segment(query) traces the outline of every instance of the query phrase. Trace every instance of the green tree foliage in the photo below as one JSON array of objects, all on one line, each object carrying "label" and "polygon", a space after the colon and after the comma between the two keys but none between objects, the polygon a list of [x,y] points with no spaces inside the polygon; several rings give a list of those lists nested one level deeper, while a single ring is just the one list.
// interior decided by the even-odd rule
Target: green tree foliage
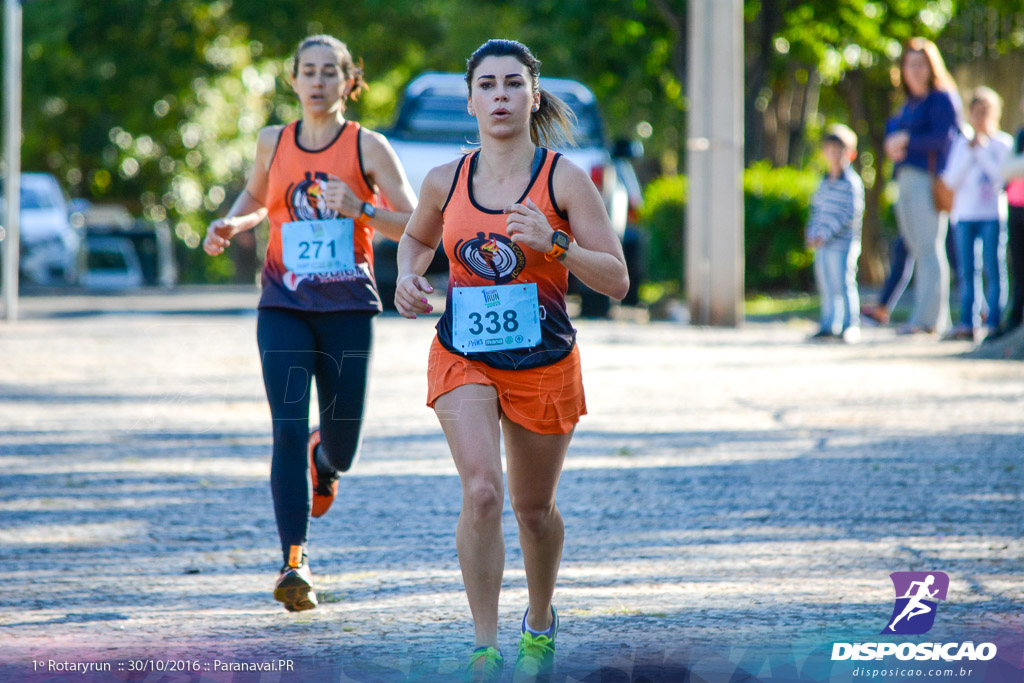
[{"label": "green tree foliage", "polygon": [[685,140],[685,16],[686,2],[681,0],[591,0],[569,3],[558,0],[520,0],[524,9],[523,38],[543,61],[546,73],[581,79],[591,87],[601,102],[612,133],[615,137],[635,137],[640,126],[641,137],[650,136],[646,143],[664,169],[674,172],[679,165]]},{"label": "green tree foliage", "polygon": [[648,277],[654,281],[678,280],[684,256],[684,236],[682,226],[682,218],[688,198],[688,188],[687,177],[682,175],[664,175],[650,182],[644,189],[644,205],[641,218],[647,230],[650,242],[648,269]]},{"label": "green tree foliage", "polygon": [[262,47],[248,38],[246,28],[228,17],[228,2],[109,0],[101,3],[55,0],[26,5],[24,13],[24,169],[55,172],[74,196],[121,203],[152,221],[170,221],[180,241],[194,250],[205,220],[227,200],[230,186],[247,168],[255,133],[267,118],[269,103],[263,95],[275,89],[275,63],[257,63]]}]

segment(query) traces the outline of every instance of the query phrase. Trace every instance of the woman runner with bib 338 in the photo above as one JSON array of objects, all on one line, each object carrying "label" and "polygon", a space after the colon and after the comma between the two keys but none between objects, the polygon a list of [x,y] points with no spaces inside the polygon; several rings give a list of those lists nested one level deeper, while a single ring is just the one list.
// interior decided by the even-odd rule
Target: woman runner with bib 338
[{"label": "woman runner with bib 338", "polygon": [[[310,516],[324,515],[337,493],[339,474],[350,470],[359,446],[372,339],[372,317],[382,310],[373,275],[372,239],[375,228],[392,239],[399,239],[415,204],[414,194],[386,138],[344,118],[345,101],[366,86],[346,46],[332,36],[320,35],[306,38],[296,50],[290,80],[302,106],[302,118],[290,124],[265,128],[259,135],[255,161],[245,189],[226,216],[210,224],[203,246],[208,255],[221,254],[235,234],[252,228],[268,215],[270,228],[257,321],[257,338],[273,429],[271,488],[284,562],[273,593],[289,612],[317,607],[306,551]],[[311,378],[316,377],[320,408],[320,429],[308,432]],[[379,193],[387,201],[384,207],[378,201]]]},{"label": "woman runner with bib 338", "polygon": [[505,558],[501,520],[504,492],[499,439],[504,435],[509,495],[517,520],[530,601],[520,626],[519,651],[512,680],[548,679],[552,674],[558,619],[552,600],[565,532],[556,503],[557,483],[575,425],[586,411],[575,331],[566,313],[565,298],[569,271],[593,289],[620,300],[629,289],[624,257],[600,196],[588,174],[544,145],[571,143],[572,113],[565,104],[539,88],[539,62],[522,43],[492,39],[477,49],[467,63],[468,108],[479,124],[480,149],[431,171],[423,183],[418,206],[399,245],[396,306],[404,317],[431,312],[425,295],[433,290],[423,275],[440,240],[451,262],[447,305],[428,356],[428,405],[436,410],[462,482],[462,505],[455,540],[475,630],[475,645],[465,672],[469,681],[497,681],[504,665],[498,642],[498,603]]}]

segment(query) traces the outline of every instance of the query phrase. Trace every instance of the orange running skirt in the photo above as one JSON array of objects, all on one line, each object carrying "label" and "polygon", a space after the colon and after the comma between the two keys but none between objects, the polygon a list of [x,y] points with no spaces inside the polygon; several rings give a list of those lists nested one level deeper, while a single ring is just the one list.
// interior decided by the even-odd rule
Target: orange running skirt
[{"label": "orange running skirt", "polygon": [[439,397],[460,386],[468,384],[480,384],[492,386],[496,389],[502,412],[511,421],[534,432],[544,434],[565,434],[571,431],[582,416],[587,413],[582,379],[579,349],[575,346],[567,357],[551,365],[522,370],[498,370],[480,361],[470,360],[446,350],[435,336],[430,349],[428,363],[428,392],[427,405],[432,408]]}]

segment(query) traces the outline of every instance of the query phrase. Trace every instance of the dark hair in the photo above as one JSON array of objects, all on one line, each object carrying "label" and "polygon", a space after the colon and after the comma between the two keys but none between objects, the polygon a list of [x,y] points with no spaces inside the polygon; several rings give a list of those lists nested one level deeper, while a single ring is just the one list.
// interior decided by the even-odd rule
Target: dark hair
[{"label": "dark hair", "polygon": [[360,93],[369,88],[363,77],[364,72],[362,59],[356,64],[345,43],[332,36],[324,34],[320,34],[307,37],[299,44],[293,56],[291,72],[294,78],[298,75],[300,56],[303,51],[315,45],[323,45],[332,49],[336,56],[337,62],[345,80],[354,79],[353,89],[347,95],[356,101]]},{"label": "dark hair", "polygon": [[537,111],[531,113],[530,126],[531,140],[537,145],[557,146],[574,144],[573,130],[576,122],[576,116],[570,107],[564,102],[540,87],[539,80],[541,62],[535,58],[527,47],[518,41],[499,39],[491,39],[479,47],[467,61],[466,81],[468,89],[472,93],[473,76],[478,66],[488,56],[513,56],[528,69],[533,90],[540,93],[540,103]]}]

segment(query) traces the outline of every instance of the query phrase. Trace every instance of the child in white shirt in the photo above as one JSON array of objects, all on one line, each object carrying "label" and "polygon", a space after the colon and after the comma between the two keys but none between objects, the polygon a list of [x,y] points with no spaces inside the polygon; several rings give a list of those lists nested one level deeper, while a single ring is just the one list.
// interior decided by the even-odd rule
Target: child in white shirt
[{"label": "child in white shirt", "polygon": [[[988,308],[987,323],[989,334],[997,330],[1006,296],[1005,232],[999,206],[1003,183],[1000,167],[1013,144],[1012,137],[998,128],[1002,107],[1001,97],[988,87],[979,87],[973,91],[969,107],[969,120],[975,132],[970,138],[960,135],[954,143],[942,178],[955,193],[953,213],[958,219],[954,229],[960,273],[961,299],[960,318],[948,337],[974,340],[975,330],[981,329],[982,313],[981,301],[976,301],[976,281],[980,286],[982,269],[986,280],[985,299]],[[976,243],[981,241],[983,269],[976,264]]]}]

